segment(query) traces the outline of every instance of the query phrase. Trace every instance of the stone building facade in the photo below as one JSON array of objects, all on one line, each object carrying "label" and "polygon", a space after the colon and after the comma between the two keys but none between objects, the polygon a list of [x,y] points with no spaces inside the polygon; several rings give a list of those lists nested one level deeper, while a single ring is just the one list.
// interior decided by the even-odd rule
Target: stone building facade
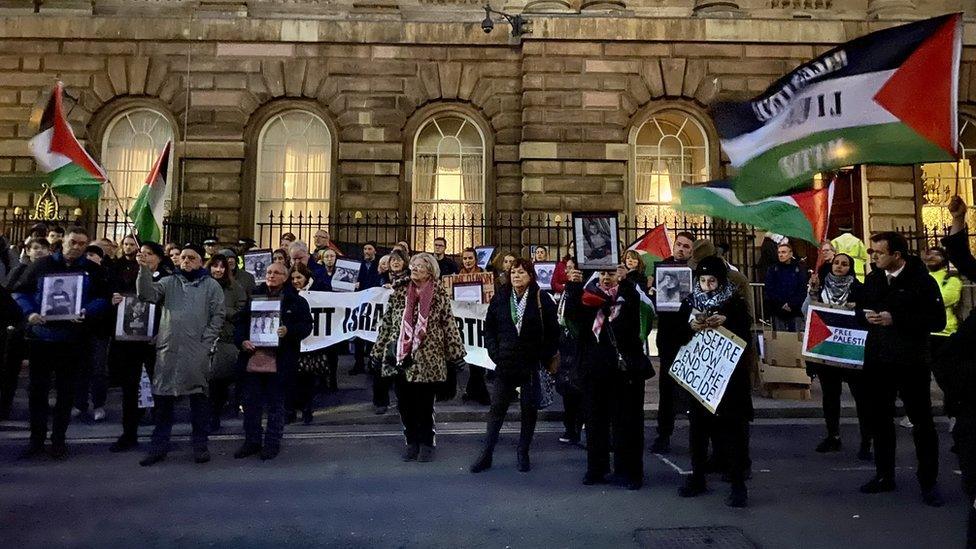
[{"label": "stone building facade", "polygon": [[[492,33],[482,31],[483,9],[475,0],[30,0],[0,2],[0,183],[7,208],[25,204],[37,180],[27,148],[54,81],[63,80],[72,105],[68,119],[95,158],[116,155],[120,178],[141,182],[147,162],[127,147],[153,133],[175,140],[171,208],[204,209],[214,215],[222,241],[254,233],[256,221],[270,211],[316,209],[338,212],[565,214],[580,209],[667,216],[677,183],[721,178],[727,169],[707,109],[714,101],[750,98],[800,63],[850,39],[899,22],[960,10],[966,15],[959,87],[960,113],[976,121],[976,4],[969,0],[511,0],[493,7],[528,18],[527,34],[512,38],[508,23],[496,16]],[[854,168],[857,233],[921,224],[923,203],[940,193],[918,167]],[[972,198],[972,177],[967,164],[950,170]],[[967,126],[968,153],[976,161],[976,132]],[[160,126],[136,128],[154,117]],[[123,137],[124,120],[136,133]]]}]

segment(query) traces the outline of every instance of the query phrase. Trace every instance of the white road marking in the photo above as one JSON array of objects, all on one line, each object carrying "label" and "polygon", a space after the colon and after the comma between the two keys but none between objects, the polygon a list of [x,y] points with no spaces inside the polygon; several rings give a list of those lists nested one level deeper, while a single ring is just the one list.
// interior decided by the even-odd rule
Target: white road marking
[{"label": "white road marking", "polygon": [[660,454],[651,454],[657,457],[661,461],[670,467],[674,470],[680,475],[684,476],[691,475],[693,471],[688,471],[684,470],[679,466],[667,458]]}]

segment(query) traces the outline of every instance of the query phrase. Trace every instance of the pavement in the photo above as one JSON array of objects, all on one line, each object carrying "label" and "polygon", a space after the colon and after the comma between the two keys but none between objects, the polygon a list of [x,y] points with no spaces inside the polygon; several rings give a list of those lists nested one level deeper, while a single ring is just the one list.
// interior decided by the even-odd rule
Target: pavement
[{"label": "pavement", "polygon": [[[823,435],[822,419],[791,416],[818,410],[818,399],[780,408],[756,398],[760,410],[792,410],[767,414],[754,423],[751,442],[754,478],[749,482],[750,507],[732,510],[723,504],[729,486],[714,477],[708,494],[688,501],[675,493],[690,469],[686,422],[679,422],[669,456],[645,455],[646,486],[635,493],[616,486],[581,486],[585,451],[556,441],[562,429],[554,409],[540,424],[532,452],[533,470],[525,475],[515,470],[516,423],[507,424],[492,470],[475,476],[466,471],[480,448],[485,423],[463,419],[483,415],[484,407],[456,403],[438,407],[437,459],[431,464],[403,463],[397,458],[402,445],[395,409],[376,417],[366,399],[366,378],[342,376],[340,393],[326,396],[312,426],[288,425],[282,453],[275,461],[234,460],[232,454],[241,443],[240,419],[228,418],[211,442],[212,462],[202,465],[192,464],[185,422],[174,429],[175,449],[166,461],[149,469],[137,466],[142,453],[110,454],[106,448],[119,432],[117,410],[111,400],[109,421],[96,424],[78,420],[69,430],[69,458],[64,461],[16,459],[27,438],[22,415],[0,425],[0,535],[5,547],[291,547],[491,548],[768,547],[964,547],[967,502],[961,491],[955,455],[950,452],[946,421],[940,417],[941,482],[947,505],[937,509],[922,505],[914,478],[915,459],[909,430],[898,428],[898,492],[868,496],[856,491],[873,473],[873,465],[856,461],[857,429],[853,419],[845,419],[841,428],[846,445],[841,453],[821,455],[812,451]],[[653,422],[647,422],[647,440],[653,439]],[[185,421],[187,411],[183,402],[177,420]]]}]

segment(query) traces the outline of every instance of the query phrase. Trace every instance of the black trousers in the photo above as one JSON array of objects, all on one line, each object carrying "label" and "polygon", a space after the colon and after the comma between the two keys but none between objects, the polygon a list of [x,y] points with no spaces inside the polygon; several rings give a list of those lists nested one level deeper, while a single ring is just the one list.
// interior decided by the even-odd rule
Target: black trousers
[{"label": "black trousers", "polygon": [[407,444],[418,444],[433,446],[435,441],[434,418],[434,408],[436,384],[432,383],[411,382],[407,381],[405,374],[399,374],[394,379],[394,387],[398,402],[398,407]]},{"label": "black trousers", "polygon": [[390,404],[390,391],[392,387],[394,378],[388,377],[384,377],[379,374],[374,374],[372,382],[372,401],[374,406],[381,407],[388,407]]},{"label": "black trousers", "polygon": [[356,338],[354,341],[354,368],[358,370],[364,369],[365,365],[365,358],[370,355],[374,344],[371,342],[366,341],[362,339]]},{"label": "black trousers", "polygon": [[976,509],[974,505],[976,501],[976,417],[973,413],[960,410],[953,432],[953,437],[960,465],[962,485],[967,498],[968,521],[967,534],[967,548],[976,548]]},{"label": "black trousers", "polygon": [[492,452],[498,441],[500,432],[515,389],[521,387],[519,394],[520,410],[520,428],[519,449],[527,452],[530,448],[537,422],[538,412],[532,397],[530,373],[523,375],[496,375],[492,383],[490,396],[491,400],[488,419],[485,446],[486,451]]},{"label": "black trousers", "polygon": [[225,407],[230,399],[231,387],[235,382],[234,376],[217,379],[214,379],[209,382],[209,398],[211,406],[211,415],[216,418],[220,418]]},{"label": "black trousers", "polygon": [[660,352],[660,371],[658,376],[659,390],[659,400],[657,420],[657,433],[659,437],[670,438],[673,433],[677,414],[677,405],[676,398],[679,389],[675,381],[668,373],[677,353],[677,349]]},{"label": "black trousers", "polygon": [[0,418],[9,417],[18,384],[21,369],[21,365],[25,355],[25,342],[22,331],[10,331],[5,333],[0,341],[0,355],[3,359],[0,363],[0,408]]},{"label": "black trousers", "polygon": [[869,444],[871,439],[868,416],[868,406],[863,388],[862,372],[827,366],[822,366],[816,371],[822,388],[822,405],[828,436],[833,437],[839,437],[839,423],[841,403],[842,383],[846,381],[855,403],[861,439],[861,444]]},{"label": "black trousers", "polygon": [[29,399],[31,442],[35,444],[43,443],[47,436],[47,427],[49,410],[48,397],[53,374],[56,393],[56,403],[54,408],[51,440],[55,442],[64,442],[74,400],[74,388],[76,369],[82,366],[87,359],[87,353],[81,352],[77,343],[51,342],[34,340],[30,342],[29,360],[30,364],[29,378],[30,382]]},{"label": "black trousers", "polygon": [[875,446],[875,463],[877,475],[889,478],[895,478],[896,429],[894,420],[896,410],[895,399],[900,396],[907,415],[913,426],[912,431],[918,463],[917,478],[921,487],[926,489],[936,484],[938,473],[938,437],[932,416],[930,389],[930,375],[926,365],[874,364],[871,370],[865,372],[865,383],[870,383],[871,388],[868,392],[869,404],[870,429]]},{"label": "black trousers", "polygon": [[82,411],[88,410],[89,404],[88,400],[90,394],[93,408],[100,408],[104,406],[107,399],[108,379],[108,358],[111,341],[108,336],[95,336],[89,341],[88,350],[90,357],[85,363],[84,368],[79,370],[76,375],[74,407]]},{"label": "black trousers", "polygon": [[582,427],[585,422],[584,405],[584,396],[582,392],[572,389],[562,393],[564,409],[563,421],[566,432],[577,437],[581,434]]},{"label": "black trousers", "polygon": [[[935,363],[938,359],[939,355],[943,348],[947,343],[949,338],[945,336],[931,335],[929,338],[929,358],[930,370],[933,369]],[[943,385],[943,381],[936,377],[937,382],[944,395],[943,401],[944,413],[947,417],[956,417],[957,413],[956,404],[953,399],[946,398],[946,389]]]},{"label": "black trousers", "polygon": [[610,470],[611,430],[614,456],[613,469],[616,474],[631,480],[643,480],[644,431],[643,418],[644,381],[633,379],[618,372],[608,372],[589,376],[585,381],[585,399],[587,415],[587,473],[604,476]]},{"label": "black trousers", "polygon": [[[287,376],[280,373],[245,373],[242,380],[243,390],[245,443],[258,445],[262,444],[266,447],[278,447],[282,438],[285,422],[285,388],[287,384]],[[262,422],[265,412],[267,413],[267,429],[262,429]]]},{"label": "black trousers", "polygon": [[[154,408],[155,426],[152,434],[151,453],[167,453],[174,419],[175,403],[179,397],[175,396],[154,395]],[[207,450],[209,430],[210,406],[206,394],[199,393],[189,395],[192,431],[191,442],[194,450]]]},{"label": "black trousers", "polygon": [[123,431],[122,436],[130,440],[136,440],[140,421],[145,411],[139,408],[139,391],[142,370],[145,366],[150,381],[153,375],[155,360],[155,348],[148,344],[129,342],[124,342],[124,348],[127,360],[120,368],[120,383],[122,391],[122,423]]},{"label": "black trousers", "polygon": [[476,400],[486,400],[491,397],[485,379],[486,369],[480,367],[468,365],[469,376],[465,388],[465,394],[469,399]]},{"label": "black trousers", "polygon": [[713,438],[716,451],[720,451],[722,464],[734,485],[744,485],[747,472],[751,465],[749,454],[749,419],[732,414],[714,415],[697,402],[691,402],[689,440],[691,453],[693,476],[704,480],[708,471],[708,452],[709,440]]}]

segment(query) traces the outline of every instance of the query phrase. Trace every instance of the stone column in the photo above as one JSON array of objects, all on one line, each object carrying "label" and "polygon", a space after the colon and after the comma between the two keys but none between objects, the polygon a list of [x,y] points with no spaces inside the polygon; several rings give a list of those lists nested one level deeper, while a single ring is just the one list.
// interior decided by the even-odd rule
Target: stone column
[{"label": "stone column", "polygon": [[693,11],[694,16],[731,16],[741,14],[738,2],[733,0],[695,0]]},{"label": "stone column", "polygon": [[910,18],[916,16],[916,0],[869,0],[868,5],[868,17],[871,19],[887,19]]}]

